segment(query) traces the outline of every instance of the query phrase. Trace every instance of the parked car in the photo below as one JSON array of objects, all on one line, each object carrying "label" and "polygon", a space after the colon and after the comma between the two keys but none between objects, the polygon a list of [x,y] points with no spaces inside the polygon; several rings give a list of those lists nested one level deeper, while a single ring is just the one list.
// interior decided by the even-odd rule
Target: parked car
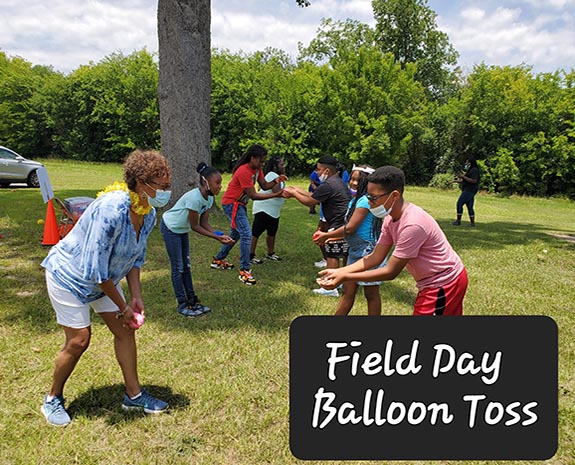
[{"label": "parked car", "polygon": [[38,168],[44,166],[41,163],[26,159],[15,152],[3,146],[0,146],[0,187],[6,187],[12,183],[25,183],[30,187],[40,187],[37,172]]}]

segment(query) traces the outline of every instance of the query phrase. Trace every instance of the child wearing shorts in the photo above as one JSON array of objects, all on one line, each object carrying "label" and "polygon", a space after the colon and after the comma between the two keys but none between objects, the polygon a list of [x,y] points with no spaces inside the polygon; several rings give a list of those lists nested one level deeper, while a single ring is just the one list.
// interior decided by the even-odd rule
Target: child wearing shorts
[{"label": "child wearing shorts", "polygon": [[[347,265],[354,263],[371,253],[377,241],[382,222],[370,213],[368,200],[366,196],[367,190],[367,177],[375,170],[368,166],[359,166],[353,165],[349,185],[352,196],[346,215],[345,225],[328,232],[319,232],[314,235],[314,242],[319,245],[328,244],[330,239],[344,237],[348,247]],[[334,315],[347,315],[353,306],[358,287],[362,285],[367,302],[369,316],[381,316],[381,301],[379,291],[380,281],[368,282],[359,282],[345,281],[342,286],[343,293]],[[385,265],[385,260],[380,266]]]}]

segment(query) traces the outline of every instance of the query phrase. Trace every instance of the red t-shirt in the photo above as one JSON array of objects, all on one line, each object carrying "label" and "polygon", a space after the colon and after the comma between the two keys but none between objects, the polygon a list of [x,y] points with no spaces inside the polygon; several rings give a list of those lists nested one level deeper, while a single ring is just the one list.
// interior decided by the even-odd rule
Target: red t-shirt
[{"label": "red t-shirt", "polygon": [[265,182],[263,174],[260,170],[252,169],[247,163],[240,166],[235,172],[222,198],[222,204],[232,204],[237,201],[245,205],[246,205],[250,198],[245,194],[245,189],[247,189],[255,186],[256,178],[261,182]]}]

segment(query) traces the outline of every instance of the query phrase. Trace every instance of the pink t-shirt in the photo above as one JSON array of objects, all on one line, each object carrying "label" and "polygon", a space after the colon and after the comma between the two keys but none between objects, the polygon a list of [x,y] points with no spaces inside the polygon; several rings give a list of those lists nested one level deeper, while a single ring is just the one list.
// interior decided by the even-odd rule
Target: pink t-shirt
[{"label": "pink t-shirt", "polygon": [[384,220],[382,231],[378,243],[384,245],[395,245],[393,256],[403,259],[410,259],[405,268],[415,278],[417,289],[441,287],[449,283],[459,275],[464,268],[460,258],[452,248],[445,235],[435,220],[421,208],[412,204],[407,204],[400,218],[396,222],[388,215]]}]

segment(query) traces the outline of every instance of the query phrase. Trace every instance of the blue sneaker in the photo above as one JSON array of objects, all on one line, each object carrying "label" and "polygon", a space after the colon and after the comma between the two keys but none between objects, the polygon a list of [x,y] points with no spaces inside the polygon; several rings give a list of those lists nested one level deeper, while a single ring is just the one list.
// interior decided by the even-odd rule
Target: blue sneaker
[{"label": "blue sneaker", "polygon": [[208,307],[199,303],[200,302],[197,302],[191,306],[190,310],[193,312],[200,312],[200,315],[204,315],[210,312],[211,312],[211,308]]},{"label": "blue sneaker", "polygon": [[71,421],[70,417],[66,411],[64,406],[65,402],[64,398],[60,395],[55,397],[51,400],[47,401],[47,396],[45,397],[41,410],[45,417],[48,423],[55,426],[64,426],[68,425]]},{"label": "blue sneaker", "polygon": [[142,410],[146,413],[151,414],[162,413],[168,409],[168,405],[167,403],[152,396],[144,389],[142,387],[141,395],[135,399],[131,399],[126,393],[121,407],[125,410]]},{"label": "blue sneaker", "polygon": [[197,317],[202,315],[203,313],[200,311],[196,309],[190,308],[186,306],[187,307],[178,308],[178,313],[183,316],[188,317]]}]

